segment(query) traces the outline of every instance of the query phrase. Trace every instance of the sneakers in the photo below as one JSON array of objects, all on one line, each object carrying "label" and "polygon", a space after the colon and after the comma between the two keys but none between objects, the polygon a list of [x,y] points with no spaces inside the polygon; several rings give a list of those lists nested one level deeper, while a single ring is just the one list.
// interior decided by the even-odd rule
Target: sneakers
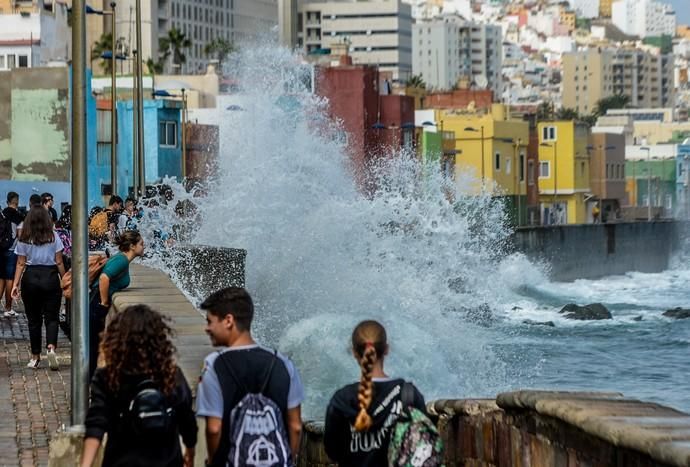
[{"label": "sneakers", "polygon": [[59,363],[58,358],[54,350],[55,349],[50,349],[47,351],[47,355],[49,366],[49,368],[54,371],[59,369]]},{"label": "sneakers", "polygon": [[39,368],[40,363],[40,359],[36,359],[32,358],[27,365],[28,368],[32,368],[35,369]]},{"label": "sneakers", "polygon": [[16,316],[17,314],[15,311],[10,309],[4,312],[4,317],[7,318],[11,318]]}]

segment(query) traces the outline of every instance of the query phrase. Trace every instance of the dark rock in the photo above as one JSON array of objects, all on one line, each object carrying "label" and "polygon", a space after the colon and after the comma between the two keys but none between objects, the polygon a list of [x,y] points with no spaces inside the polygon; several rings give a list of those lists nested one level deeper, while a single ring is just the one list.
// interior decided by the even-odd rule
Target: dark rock
[{"label": "dark rock", "polygon": [[612,315],[606,308],[606,307],[599,303],[596,303],[583,306],[581,306],[574,304],[567,304],[559,313],[564,314],[564,317],[568,319],[579,320],[597,320],[612,319]]},{"label": "dark rock", "polygon": [[515,307],[512,307],[511,311],[520,311],[524,309],[518,306],[513,306]]},{"label": "dark rock", "polygon": [[547,321],[543,322],[527,319],[523,321],[523,324],[538,326],[556,327],[553,321]]},{"label": "dark rock", "polygon": [[635,317],[634,316],[633,321],[639,322],[643,320],[643,317],[640,315]]},{"label": "dark rock", "polygon": [[663,313],[663,316],[676,319],[690,319],[690,309],[685,309],[679,307],[672,309],[668,310]]}]

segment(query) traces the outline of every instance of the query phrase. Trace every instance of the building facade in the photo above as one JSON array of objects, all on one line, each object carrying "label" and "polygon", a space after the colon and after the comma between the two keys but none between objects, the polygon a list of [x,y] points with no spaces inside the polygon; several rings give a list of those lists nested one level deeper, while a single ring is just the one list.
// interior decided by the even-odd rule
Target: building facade
[{"label": "building facade", "polygon": [[597,48],[591,48],[576,52],[563,54],[562,60],[563,74],[562,88],[563,100],[563,107],[577,110],[581,114],[591,114],[600,99],[623,93],[630,98],[629,105],[633,107],[650,108],[672,106],[674,101],[674,89],[673,85],[674,63],[672,54],[659,54],[656,49],[647,51],[633,48],[607,49]]},{"label": "building facade", "polygon": [[578,17],[582,17],[591,19],[599,17],[600,11],[600,0],[570,0],[570,4],[571,8],[575,11]]},{"label": "building facade", "polygon": [[[221,38],[234,42],[240,42],[269,35],[278,22],[278,0],[217,0],[213,1],[183,0],[152,0],[142,2],[142,59],[144,63],[150,58],[156,61],[160,56],[159,42],[172,27],[180,30],[191,42],[191,46],[182,51],[186,57],[186,63],[177,67],[170,57],[164,64],[165,73],[189,74],[205,70],[210,58],[204,52],[205,46],[214,39]],[[118,0],[117,8],[116,36],[128,53],[136,49],[135,36],[135,17],[134,10],[135,0]],[[131,64],[127,61],[124,65],[126,73],[131,73]]]},{"label": "building facade", "polygon": [[334,46],[346,44],[354,65],[373,65],[396,82],[405,82],[412,73],[412,20],[411,6],[399,0],[371,0],[367,1],[315,2],[306,1],[299,6],[298,27],[298,44],[308,54],[319,53]]},{"label": "building facade", "polygon": [[588,129],[585,125],[570,121],[555,121],[551,122],[539,122],[538,127],[539,149],[539,179],[540,201],[542,208],[542,220],[545,225],[586,223],[594,201],[590,186],[590,158],[588,150]]},{"label": "building facade", "polygon": [[666,35],[674,36],[676,32],[676,14],[672,7],[668,4],[651,0],[616,0],[611,7],[611,17],[612,23],[622,31],[627,34],[641,37],[641,38]]},{"label": "building facade", "polygon": [[[622,205],[626,205],[625,174],[625,136],[621,134],[599,133],[591,135],[588,148],[590,156],[590,184],[591,192],[598,201],[602,221],[612,218]],[[591,212],[590,210],[587,215],[590,221]]]},{"label": "building facade", "polygon": [[450,90],[460,81],[464,81],[474,89],[491,89],[496,96],[502,93],[502,34],[500,26],[468,22],[457,14],[438,16],[432,19],[419,21],[413,26],[412,42],[413,46],[412,68],[415,75],[421,75],[429,87],[441,90]]}]

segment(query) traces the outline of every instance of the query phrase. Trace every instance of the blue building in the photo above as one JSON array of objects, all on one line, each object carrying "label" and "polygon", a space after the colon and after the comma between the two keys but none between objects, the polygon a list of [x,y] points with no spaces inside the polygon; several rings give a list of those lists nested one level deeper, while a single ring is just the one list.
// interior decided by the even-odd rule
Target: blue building
[{"label": "blue building", "polygon": [[[144,132],[145,176],[147,185],[160,182],[164,177],[172,177],[182,180],[181,119],[181,103],[173,100],[144,100]],[[103,204],[111,192],[111,180],[110,111],[109,108],[98,110],[98,140],[94,159],[90,160],[89,199],[90,205]],[[118,194],[124,198],[133,194],[133,178],[135,163],[133,159],[133,106],[131,101],[117,101],[117,182]]]}]

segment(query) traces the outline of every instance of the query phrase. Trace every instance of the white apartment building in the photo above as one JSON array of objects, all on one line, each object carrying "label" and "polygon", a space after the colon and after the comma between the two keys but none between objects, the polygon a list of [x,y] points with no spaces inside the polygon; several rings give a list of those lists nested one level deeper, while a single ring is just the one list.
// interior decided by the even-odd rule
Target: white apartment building
[{"label": "white apartment building", "polygon": [[390,73],[394,81],[407,81],[412,71],[412,20],[411,5],[400,0],[379,0],[353,1],[306,1],[299,6],[298,27],[298,45],[308,53],[318,53],[337,44],[347,43],[354,64],[365,64],[378,65],[380,71]]},{"label": "white apartment building", "polygon": [[570,0],[570,4],[571,8],[575,11],[578,17],[590,18],[590,19],[599,17],[599,12],[600,0]]},{"label": "white apartment building", "polygon": [[[240,42],[274,34],[273,30],[278,22],[278,0],[151,0],[142,2],[142,58],[145,63],[148,58],[159,59],[159,42],[171,28],[176,28],[183,32],[191,41],[191,47],[183,51],[187,60],[179,72],[184,74],[204,72],[210,59],[204,54],[204,47],[215,38],[223,38],[235,42]],[[130,51],[136,49],[135,36],[135,0],[117,0],[117,37],[122,39]],[[167,73],[176,73],[171,57],[165,65]]]},{"label": "white apartment building", "polygon": [[67,6],[61,2],[54,2],[48,5],[38,1],[21,2],[21,7],[9,8],[9,2],[0,2],[0,70],[7,70],[19,67],[32,67],[47,66],[54,62],[67,63],[71,55],[71,32],[67,22]]},{"label": "white apartment building", "polygon": [[670,5],[652,0],[618,0],[612,4],[612,23],[626,34],[638,36],[642,38],[653,36],[669,35],[674,36],[676,31],[676,15],[674,9]]},{"label": "white apartment building", "polygon": [[418,21],[413,27],[413,74],[421,74],[428,86],[437,89],[450,89],[462,78],[468,78],[475,88],[492,88],[496,97],[502,94],[502,32],[500,26],[472,23],[455,14],[446,14],[427,20]]}]

